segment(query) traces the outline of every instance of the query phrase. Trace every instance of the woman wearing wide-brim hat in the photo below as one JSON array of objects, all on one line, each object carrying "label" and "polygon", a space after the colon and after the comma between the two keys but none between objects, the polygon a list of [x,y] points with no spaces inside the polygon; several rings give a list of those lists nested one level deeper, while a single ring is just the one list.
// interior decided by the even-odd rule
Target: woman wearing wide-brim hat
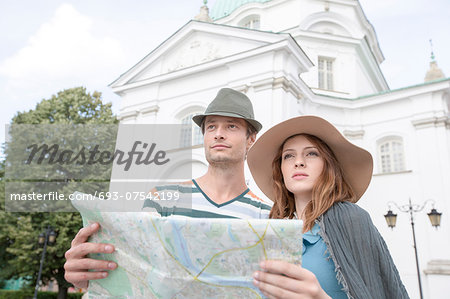
[{"label": "woman wearing wide-brim hat", "polygon": [[262,270],[254,273],[254,283],[266,296],[273,298],[307,298],[409,298],[383,239],[373,224],[368,213],[354,203],[362,197],[372,178],[373,160],[369,152],[350,143],[342,135],[334,126],[322,118],[314,116],[300,116],[283,122],[270,129],[257,140],[248,153],[248,164],[253,177],[259,188],[274,202],[270,218],[297,218],[303,220],[303,249],[302,266],[291,264],[281,261],[265,261],[261,263]]}]

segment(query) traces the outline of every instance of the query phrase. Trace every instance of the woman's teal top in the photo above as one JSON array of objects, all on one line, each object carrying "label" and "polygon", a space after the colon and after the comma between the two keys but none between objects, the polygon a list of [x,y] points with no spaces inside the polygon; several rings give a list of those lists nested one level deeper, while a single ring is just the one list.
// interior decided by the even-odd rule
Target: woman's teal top
[{"label": "woman's teal top", "polygon": [[320,226],[316,223],[311,230],[304,233],[303,236],[302,259],[302,267],[314,273],[322,288],[328,295],[334,299],[346,299],[348,298],[346,294],[342,289],[342,285],[338,281],[336,277],[335,267],[334,263],[329,254],[325,242],[319,234]]}]

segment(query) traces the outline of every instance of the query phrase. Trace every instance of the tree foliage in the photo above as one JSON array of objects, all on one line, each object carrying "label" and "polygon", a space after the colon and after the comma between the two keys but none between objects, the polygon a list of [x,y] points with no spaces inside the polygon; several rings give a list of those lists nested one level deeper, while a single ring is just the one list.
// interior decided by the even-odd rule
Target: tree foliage
[{"label": "tree foliage", "polygon": [[[4,279],[24,277],[29,279],[32,286],[36,281],[42,252],[42,248],[38,246],[37,241],[39,234],[45,231],[48,226],[52,226],[57,234],[56,245],[48,246],[41,280],[45,284],[54,278],[57,282],[60,290],[60,298],[64,298],[70,285],[64,278],[64,253],[71,247],[71,241],[82,226],[82,222],[79,213],[56,212],[50,213],[14,213],[4,212],[5,196],[5,161],[0,164],[0,202],[1,207],[0,218],[0,281]],[[43,99],[34,109],[27,112],[18,112],[12,120],[12,124],[117,124],[119,120],[113,115],[110,103],[103,104],[100,92],[87,93],[85,88],[78,87],[59,92],[48,99]],[[6,162],[11,154],[6,146]]]},{"label": "tree foliage", "polygon": [[75,88],[69,89],[57,93],[57,95],[53,95],[50,99],[44,99],[36,105],[35,109],[24,112],[18,112],[11,122],[17,124],[45,124],[56,123],[60,124],[64,123],[79,124],[107,124],[118,123],[117,119],[113,114],[111,108],[111,103],[104,104],[101,99],[101,93],[96,91],[91,94],[87,93],[85,87],[79,87]]}]

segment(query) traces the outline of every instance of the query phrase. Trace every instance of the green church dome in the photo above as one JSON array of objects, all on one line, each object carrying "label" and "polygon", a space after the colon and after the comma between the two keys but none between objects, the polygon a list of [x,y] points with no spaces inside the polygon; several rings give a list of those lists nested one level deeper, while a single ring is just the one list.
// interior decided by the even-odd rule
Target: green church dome
[{"label": "green church dome", "polygon": [[217,0],[214,5],[211,11],[210,12],[210,17],[214,20],[216,20],[225,17],[229,15],[235,10],[245,4],[250,3],[263,3],[271,1],[272,0]]}]

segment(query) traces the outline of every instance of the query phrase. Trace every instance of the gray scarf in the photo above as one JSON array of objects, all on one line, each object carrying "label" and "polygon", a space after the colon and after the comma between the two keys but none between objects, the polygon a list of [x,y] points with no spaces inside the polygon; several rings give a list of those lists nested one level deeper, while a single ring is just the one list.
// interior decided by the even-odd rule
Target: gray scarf
[{"label": "gray scarf", "polygon": [[320,233],[336,266],[337,278],[343,286],[348,298],[363,299],[398,299],[409,298],[385,242],[372,222],[368,213],[357,205],[347,202],[336,203],[317,220],[321,228]]}]

